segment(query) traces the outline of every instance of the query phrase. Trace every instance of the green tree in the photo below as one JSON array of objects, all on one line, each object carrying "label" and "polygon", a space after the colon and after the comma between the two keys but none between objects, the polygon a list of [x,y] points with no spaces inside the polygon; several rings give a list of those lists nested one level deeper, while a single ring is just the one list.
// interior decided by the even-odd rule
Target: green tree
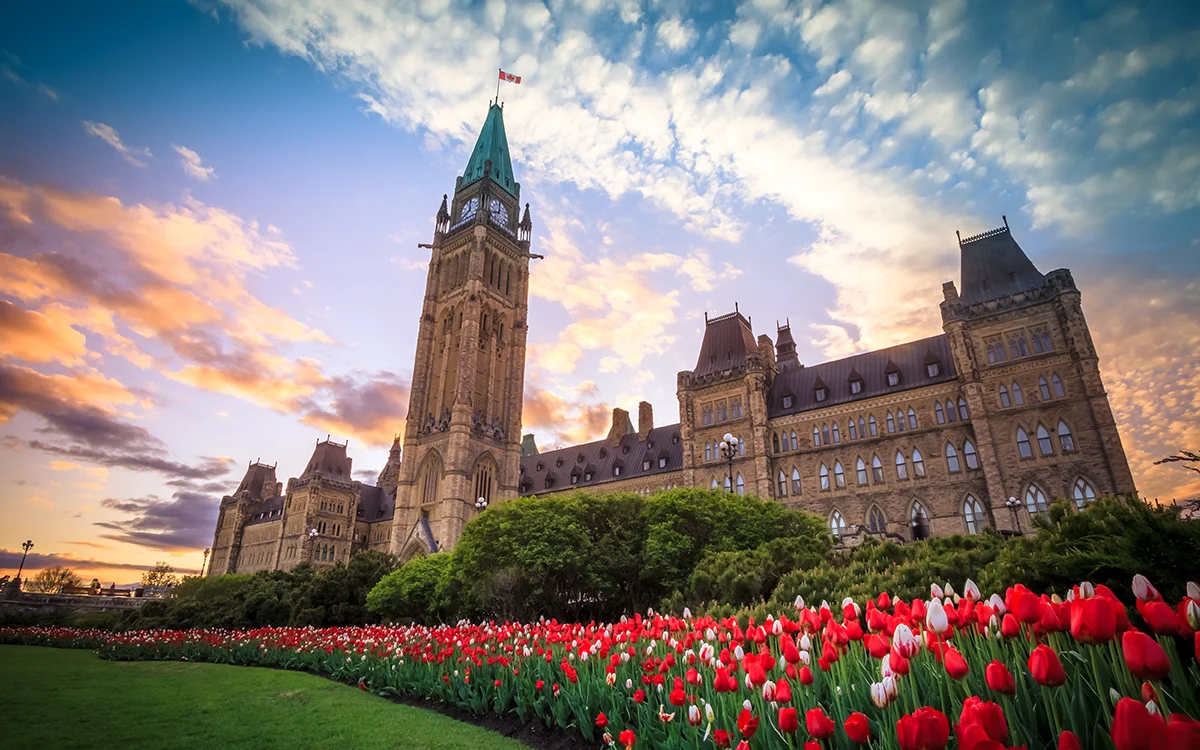
[{"label": "green tree", "polygon": [[449,592],[451,588],[453,556],[447,552],[415,558],[382,578],[367,595],[366,608],[380,617],[387,620],[408,619],[431,624],[439,621],[450,608]]},{"label": "green tree", "polygon": [[175,586],[179,581],[174,567],[163,561],[155,562],[154,568],[144,572],[141,578],[141,582],[142,586],[147,587],[166,588]]},{"label": "green tree", "polygon": [[68,568],[59,566],[52,566],[42,570],[24,582],[24,590],[39,593],[60,593],[65,586],[80,586],[81,578]]}]

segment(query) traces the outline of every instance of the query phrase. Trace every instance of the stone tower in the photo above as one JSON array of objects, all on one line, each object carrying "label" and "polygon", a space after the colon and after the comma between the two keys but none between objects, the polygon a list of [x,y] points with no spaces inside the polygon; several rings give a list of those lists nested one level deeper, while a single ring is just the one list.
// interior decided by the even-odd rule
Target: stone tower
[{"label": "stone tower", "polygon": [[528,203],[520,212],[520,186],[514,178],[500,104],[492,104],[464,172],[457,180],[452,198],[443,197],[437,216],[419,330],[408,413],[403,437],[391,547],[403,559],[454,547],[480,496],[490,503],[516,496],[520,468],[522,400],[527,329],[530,222]]}]

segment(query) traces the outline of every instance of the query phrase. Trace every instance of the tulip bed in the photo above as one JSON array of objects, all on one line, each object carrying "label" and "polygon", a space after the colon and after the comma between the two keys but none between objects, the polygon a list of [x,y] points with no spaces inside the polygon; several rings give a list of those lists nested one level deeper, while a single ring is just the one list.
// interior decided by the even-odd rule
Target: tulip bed
[{"label": "tulip bed", "polygon": [[467,623],[438,627],[268,628],[249,631],[143,631],[103,635],[58,629],[0,629],[0,641],[99,648],[100,657],[117,660],[172,659],[297,669],[328,675],[380,694],[429,698],[479,714],[494,712],[577,732],[585,739],[612,748],[754,748],[957,750],[1108,748],[1117,750],[1200,748],[1200,587],[1190,583],[1187,596],[1173,607],[1141,575],[1133,581],[1138,613],[1131,619],[1124,605],[1106,587],[1079,584],[1062,601],[1017,586],[985,600],[969,580],[962,594],[934,585],[929,600],[894,601],[885,593],[865,602],[845,601],[837,612],[825,603],[811,608],[798,599],[794,610],[744,627],[734,619],[638,615],[613,623]]}]

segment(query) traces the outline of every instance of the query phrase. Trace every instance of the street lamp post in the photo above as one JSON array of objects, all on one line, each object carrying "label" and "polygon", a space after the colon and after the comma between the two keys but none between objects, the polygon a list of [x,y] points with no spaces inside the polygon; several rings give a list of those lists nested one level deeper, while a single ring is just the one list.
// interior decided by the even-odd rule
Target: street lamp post
[{"label": "street lamp post", "polygon": [[210,548],[205,548],[203,551],[203,557],[201,573],[201,577],[204,577],[206,564],[210,553]]},{"label": "street lamp post", "polygon": [[16,583],[20,586],[21,577],[28,552],[35,545],[31,540],[27,540],[22,544],[23,554],[16,579]]},{"label": "street lamp post", "polygon": [[1016,527],[1017,533],[1022,534],[1019,514],[1020,502],[1015,496],[1009,498],[1005,503],[1012,514]]},{"label": "street lamp post", "polygon": [[477,511],[481,512],[487,508],[489,504],[488,500],[480,495],[475,502],[475,506]]},{"label": "street lamp post", "polygon": [[315,541],[319,533],[316,528],[312,528],[308,533],[309,541],[309,555],[310,559],[315,558]]},{"label": "street lamp post", "polygon": [[729,433],[725,433],[722,442],[718,445],[722,456],[726,459],[728,468],[728,486],[731,493],[735,491],[733,480],[733,461],[734,457],[738,452],[739,439]]}]

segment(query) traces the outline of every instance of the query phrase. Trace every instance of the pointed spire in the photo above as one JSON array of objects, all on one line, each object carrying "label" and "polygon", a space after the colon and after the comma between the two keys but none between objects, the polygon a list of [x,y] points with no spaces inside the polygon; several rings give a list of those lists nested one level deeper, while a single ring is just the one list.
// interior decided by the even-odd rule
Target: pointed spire
[{"label": "pointed spire", "polygon": [[494,103],[490,106],[488,114],[463,175],[462,183],[464,187],[487,177],[515,198],[517,193],[503,120],[502,108]]},{"label": "pointed spire", "polygon": [[1039,272],[1014,238],[1004,215],[1004,226],[969,237],[959,239],[961,258],[961,299],[967,305],[1011,295],[1041,286],[1045,280],[1045,276]]},{"label": "pointed spire", "polygon": [[436,216],[436,227],[435,231],[444,232],[448,227],[450,219],[450,215],[448,207],[447,195],[444,193],[442,201]]},{"label": "pointed spire", "polygon": [[532,223],[530,215],[529,205],[527,202],[525,205],[523,216],[518,226],[518,239],[524,241],[529,241],[532,229]]}]

